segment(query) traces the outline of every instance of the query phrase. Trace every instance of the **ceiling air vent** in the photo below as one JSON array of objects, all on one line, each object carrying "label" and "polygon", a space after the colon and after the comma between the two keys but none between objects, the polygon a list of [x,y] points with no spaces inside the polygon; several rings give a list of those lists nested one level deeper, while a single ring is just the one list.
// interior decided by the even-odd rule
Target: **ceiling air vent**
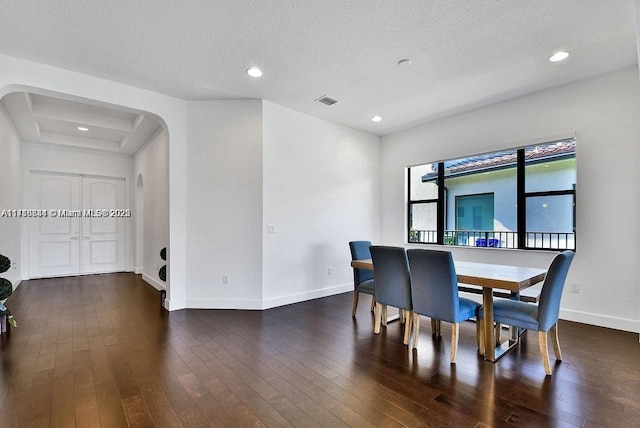
[{"label": "ceiling air vent", "polygon": [[334,104],[338,102],[338,101],[329,97],[325,95],[324,95],[319,98],[314,100],[329,106]]}]

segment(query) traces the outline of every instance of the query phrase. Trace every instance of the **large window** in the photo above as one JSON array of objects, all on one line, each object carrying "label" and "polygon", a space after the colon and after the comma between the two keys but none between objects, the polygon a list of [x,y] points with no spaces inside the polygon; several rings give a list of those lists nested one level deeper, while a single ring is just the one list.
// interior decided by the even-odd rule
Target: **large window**
[{"label": "large window", "polygon": [[481,247],[562,250],[575,248],[576,144],[574,138],[515,149],[507,150],[414,166],[408,169],[408,242]]}]

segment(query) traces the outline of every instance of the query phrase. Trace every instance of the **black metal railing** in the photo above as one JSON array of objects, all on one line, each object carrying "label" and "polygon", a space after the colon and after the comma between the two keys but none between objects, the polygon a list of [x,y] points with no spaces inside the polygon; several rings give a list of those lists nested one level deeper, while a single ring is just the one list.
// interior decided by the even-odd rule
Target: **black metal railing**
[{"label": "black metal railing", "polygon": [[[467,230],[445,230],[444,235],[444,245],[478,247],[501,248],[518,248],[518,239],[517,232],[507,231]],[[525,243],[526,248],[539,249],[575,249],[575,233],[571,232],[526,232]],[[437,243],[437,230],[410,230],[409,242],[416,243]]]},{"label": "black metal railing", "polygon": [[525,244],[527,248],[544,249],[564,249],[576,250],[575,239],[575,233],[571,232],[527,232],[526,235]]}]

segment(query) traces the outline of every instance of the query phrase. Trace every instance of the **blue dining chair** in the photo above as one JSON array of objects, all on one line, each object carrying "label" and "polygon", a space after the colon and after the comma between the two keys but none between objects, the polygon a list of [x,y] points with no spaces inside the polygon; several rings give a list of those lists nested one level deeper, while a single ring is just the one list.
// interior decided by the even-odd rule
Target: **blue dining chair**
[{"label": "blue dining chair", "polygon": [[[354,268],[354,298],[352,312],[352,317],[355,317],[359,298],[359,293],[363,293],[372,295],[371,307],[371,311],[373,311],[375,306],[375,289],[373,275],[373,271],[368,269]],[[369,249],[371,245],[371,241],[351,241],[349,244],[352,260],[370,259],[371,255]]]},{"label": "blue dining chair", "polygon": [[[546,374],[551,375],[547,341],[547,333],[550,333],[555,355],[557,360],[562,360],[557,331],[557,325],[561,298],[568,271],[574,256],[574,251],[563,251],[555,256],[550,266],[542,287],[538,305],[520,301],[504,299],[494,301],[493,308],[494,320],[496,324],[496,329],[500,329],[502,324],[537,331],[541,356]],[[482,319],[484,314],[481,309],[479,315]],[[481,344],[481,349],[485,346]]]},{"label": "blue dining chair", "polygon": [[408,345],[411,324],[412,304],[411,288],[408,263],[405,249],[401,247],[379,246],[371,246],[370,251],[374,269],[376,308],[375,314],[374,333],[380,333],[381,324],[386,326],[387,318],[387,306],[397,307],[400,311],[400,320],[404,325],[404,333],[403,344]]},{"label": "blue dining chair", "polygon": [[[446,321],[452,324],[451,347],[451,354],[450,358],[451,364],[455,363],[457,353],[459,333],[459,323],[476,316],[479,308],[480,304],[471,300],[459,297],[456,271],[451,253],[446,251],[419,249],[411,249],[407,251],[410,269],[411,291],[413,302],[413,347],[417,348],[419,330],[420,314],[437,320],[439,335],[441,321]],[[478,322],[477,324],[477,334],[481,333]]]}]

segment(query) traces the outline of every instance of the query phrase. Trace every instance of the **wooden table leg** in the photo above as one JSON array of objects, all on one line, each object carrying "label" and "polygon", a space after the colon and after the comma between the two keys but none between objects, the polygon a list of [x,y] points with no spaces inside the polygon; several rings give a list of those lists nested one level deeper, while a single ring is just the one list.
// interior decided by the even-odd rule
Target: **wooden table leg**
[{"label": "wooden table leg", "polygon": [[493,293],[492,288],[483,287],[483,304],[485,336],[485,359],[490,361],[495,362],[495,339],[493,321]]},{"label": "wooden table leg", "polygon": [[486,361],[487,360],[494,363],[509,351],[515,348],[518,342],[517,340],[515,342],[508,340],[496,347],[496,343],[494,323],[493,304],[493,293],[492,288],[487,288],[483,287],[483,304],[485,336],[485,352],[484,356]]}]

